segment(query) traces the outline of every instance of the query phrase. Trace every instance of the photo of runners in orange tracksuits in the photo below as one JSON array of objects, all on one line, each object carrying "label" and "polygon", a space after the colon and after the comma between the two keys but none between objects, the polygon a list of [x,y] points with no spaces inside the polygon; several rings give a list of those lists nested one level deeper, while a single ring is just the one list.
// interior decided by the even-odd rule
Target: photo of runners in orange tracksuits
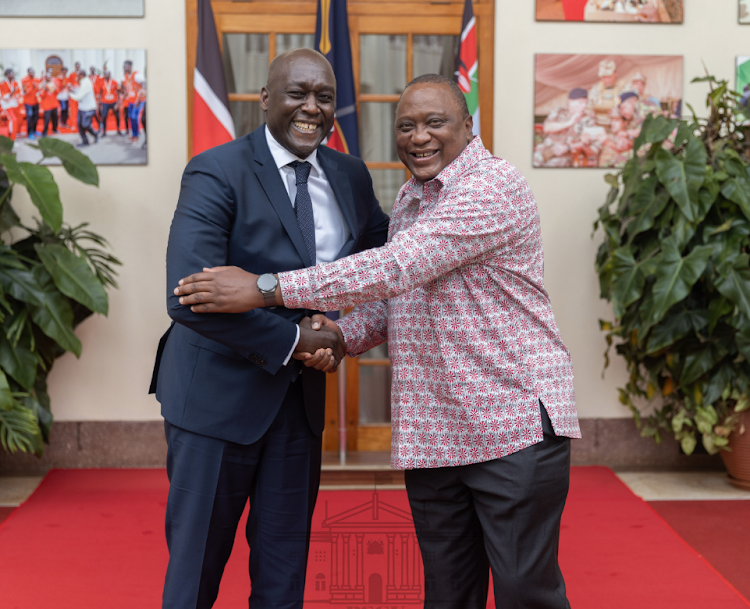
[{"label": "photo of runners in orange tracksuits", "polygon": [[97,164],[143,164],[147,159],[145,51],[116,49],[54,51],[1,49],[0,54],[0,134],[14,141],[14,150],[21,160],[33,161],[35,153],[41,159],[41,154],[28,144],[40,138],[53,137],[65,140],[76,146]]}]

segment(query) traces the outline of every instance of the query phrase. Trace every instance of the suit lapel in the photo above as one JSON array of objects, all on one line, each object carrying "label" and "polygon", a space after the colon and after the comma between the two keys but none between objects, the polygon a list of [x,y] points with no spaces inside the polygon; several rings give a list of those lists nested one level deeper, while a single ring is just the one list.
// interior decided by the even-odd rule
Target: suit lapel
[{"label": "suit lapel", "polygon": [[[328,149],[324,146],[318,147],[318,158],[336,198],[340,208],[351,234],[350,240],[354,239],[357,234],[355,219],[354,199],[348,174],[337,169],[338,163],[328,155]],[[348,241],[342,250],[347,247]]]},{"label": "suit lapel", "polygon": [[312,261],[307,250],[295,213],[288,194],[267,144],[265,136],[265,125],[253,132],[254,161],[263,167],[256,168],[256,174],[267,196],[298,253],[306,266],[311,266]]}]

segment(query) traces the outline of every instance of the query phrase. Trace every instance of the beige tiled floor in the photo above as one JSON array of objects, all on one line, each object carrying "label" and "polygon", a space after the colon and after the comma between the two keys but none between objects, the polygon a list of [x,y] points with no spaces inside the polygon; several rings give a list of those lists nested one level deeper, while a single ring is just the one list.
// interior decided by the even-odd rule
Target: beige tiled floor
[{"label": "beige tiled floor", "polygon": [[21,504],[30,496],[37,487],[41,481],[43,477],[0,477],[0,507],[15,507]]},{"label": "beige tiled floor", "polygon": [[616,475],[637,495],[647,501],[690,500],[750,500],[750,491],[746,491],[736,488],[730,484],[726,473],[720,472],[621,472]]}]

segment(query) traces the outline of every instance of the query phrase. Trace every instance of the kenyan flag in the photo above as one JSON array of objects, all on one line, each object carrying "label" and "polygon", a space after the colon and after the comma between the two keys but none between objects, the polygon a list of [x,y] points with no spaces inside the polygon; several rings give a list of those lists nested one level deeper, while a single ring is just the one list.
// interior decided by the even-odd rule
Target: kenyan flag
[{"label": "kenyan flag", "polygon": [[476,28],[476,22],[473,12],[472,0],[466,0],[463,14],[462,31],[456,56],[455,77],[457,84],[465,95],[469,111],[473,118],[473,134],[480,135],[480,123],[478,89],[478,58]]}]

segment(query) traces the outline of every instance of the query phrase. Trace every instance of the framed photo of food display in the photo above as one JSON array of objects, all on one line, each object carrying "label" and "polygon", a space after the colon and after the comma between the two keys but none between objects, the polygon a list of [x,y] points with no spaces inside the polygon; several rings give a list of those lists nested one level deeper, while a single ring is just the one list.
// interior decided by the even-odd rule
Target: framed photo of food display
[{"label": "framed photo of food display", "polygon": [[[48,50],[26,49],[0,49],[0,134],[13,140],[13,150],[19,161],[42,162],[42,153],[36,145],[40,138],[55,138],[75,145],[97,165],[138,165],[147,163],[147,111],[146,52],[142,49],[68,49]],[[59,158],[45,158],[43,164],[60,164]]]},{"label": "framed photo of food display", "polygon": [[603,22],[639,23],[682,23],[684,18],[683,0],[536,0],[536,21],[570,21]]},{"label": "framed photo of food display", "polygon": [[535,59],[535,93],[534,97],[533,166],[547,168],[622,167],[633,154],[633,145],[647,116],[651,114],[674,118],[681,116],[683,91],[683,57],[668,55],[598,55],[536,54]]},{"label": "framed photo of food display", "polygon": [[739,24],[750,24],[750,0],[738,0],[738,4]]}]

